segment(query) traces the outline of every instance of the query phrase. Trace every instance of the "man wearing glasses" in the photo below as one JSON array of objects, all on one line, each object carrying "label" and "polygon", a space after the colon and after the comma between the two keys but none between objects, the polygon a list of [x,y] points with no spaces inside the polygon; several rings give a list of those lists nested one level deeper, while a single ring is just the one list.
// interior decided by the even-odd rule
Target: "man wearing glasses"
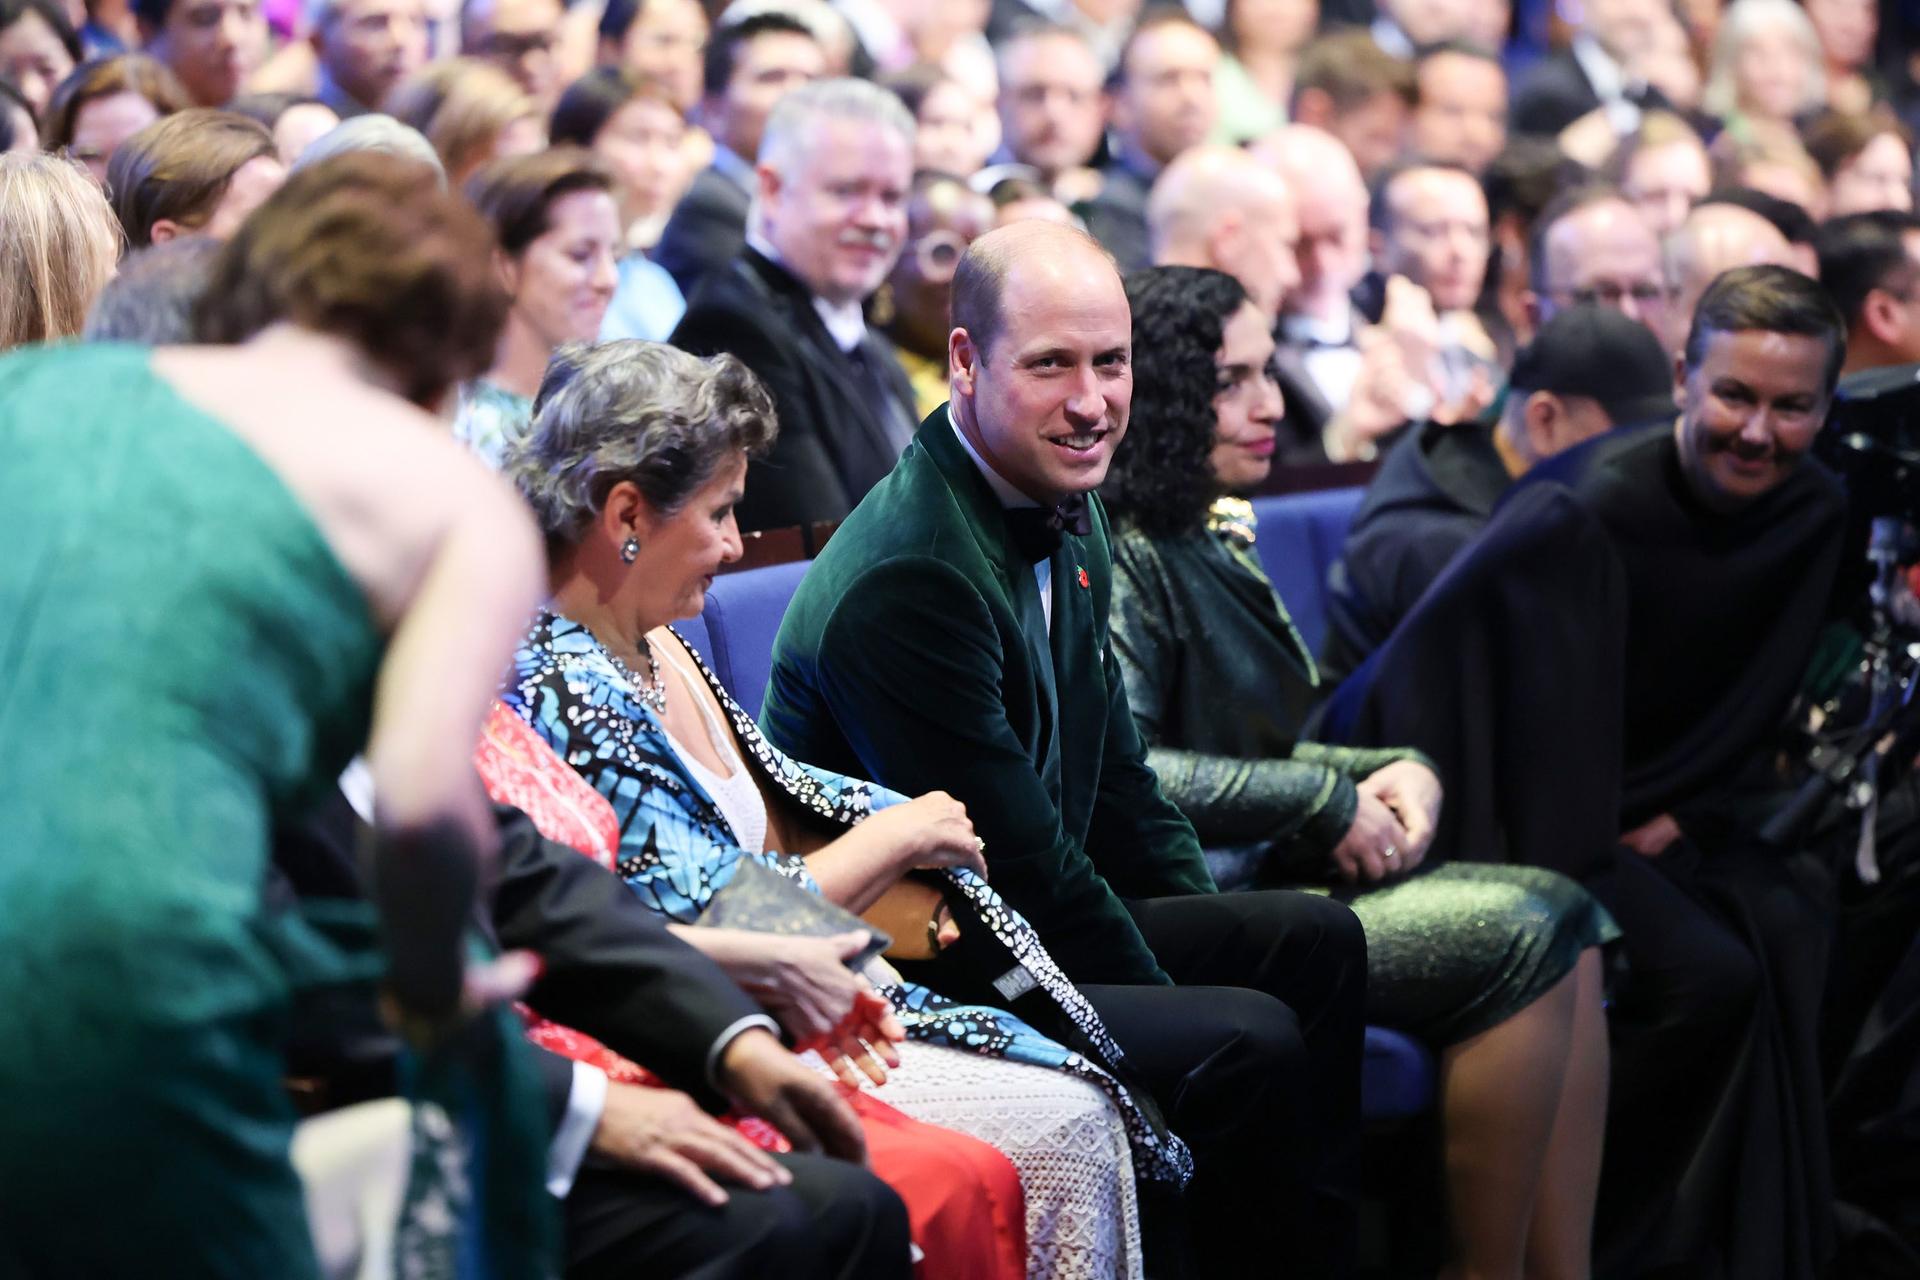
[{"label": "man wearing glasses", "polygon": [[1569,192],[1548,206],[1534,226],[1530,251],[1530,294],[1527,305],[1536,328],[1570,305],[1595,304],[1620,312],[1648,327],[1670,350],[1684,338],[1684,315],[1681,332],[1674,332],[1673,291],[1663,263],[1659,240],[1643,214],[1613,187],[1595,186]]}]

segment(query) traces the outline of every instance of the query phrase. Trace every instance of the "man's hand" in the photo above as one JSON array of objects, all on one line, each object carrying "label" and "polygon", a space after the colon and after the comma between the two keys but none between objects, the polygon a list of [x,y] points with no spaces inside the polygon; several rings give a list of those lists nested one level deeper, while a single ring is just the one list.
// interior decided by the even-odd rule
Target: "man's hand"
[{"label": "man's hand", "polygon": [[600,1121],[590,1144],[593,1150],[631,1169],[661,1177],[680,1185],[709,1206],[723,1205],[729,1197],[715,1178],[759,1190],[791,1183],[791,1173],[732,1129],[709,1117],[689,1096],[673,1090],[610,1082]]},{"label": "man's hand", "polygon": [[829,1081],[800,1062],[766,1030],[752,1029],[737,1036],[722,1054],[719,1069],[721,1087],[737,1109],[769,1121],[787,1137],[797,1151],[817,1151],[858,1164],[866,1163],[865,1143],[858,1118]]},{"label": "man's hand", "polygon": [[1684,834],[1670,814],[1661,814],[1621,836],[1619,842],[1642,856],[1651,858],[1660,856]]},{"label": "man's hand", "polygon": [[1394,874],[1408,874],[1423,861],[1435,835],[1442,798],[1441,782],[1433,770],[1415,761],[1401,761],[1386,766],[1360,782],[1358,788],[1362,794],[1372,795],[1392,810],[1404,828],[1409,844],[1400,848]]},{"label": "man's hand", "polygon": [[[1364,791],[1360,792],[1354,819],[1347,833],[1332,855],[1336,870],[1347,883],[1373,884],[1397,874],[1402,849],[1410,845],[1411,839],[1394,811],[1376,796]],[[1387,857],[1387,850],[1393,850],[1394,857]]]}]

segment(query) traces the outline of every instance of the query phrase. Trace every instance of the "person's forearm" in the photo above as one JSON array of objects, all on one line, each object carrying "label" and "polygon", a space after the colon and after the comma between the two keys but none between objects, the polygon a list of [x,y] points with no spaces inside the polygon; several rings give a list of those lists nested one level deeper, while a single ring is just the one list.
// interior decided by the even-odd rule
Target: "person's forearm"
[{"label": "person's forearm", "polygon": [[820,885],[823,896],[843,909],[859,914],[873,904],[911,868],[901,857],[898,849],[871,836],[857,826],[806,858],[806,868]]}]

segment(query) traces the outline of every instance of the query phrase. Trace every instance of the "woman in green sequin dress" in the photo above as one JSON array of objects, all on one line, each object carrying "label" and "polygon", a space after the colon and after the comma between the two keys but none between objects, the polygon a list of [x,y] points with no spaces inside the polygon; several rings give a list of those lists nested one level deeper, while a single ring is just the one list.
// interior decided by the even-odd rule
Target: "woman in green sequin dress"
[{"label": "woman in green sequin dress", "polygon": [[1437,1050],[1455,1273],[1479,1276],[1585,1276],[1606,1099],[1607,1057],[1597,947],[1619,934],[1608,914],[1577,883],[1540,868],[1477,864],[1419,865],[1438,813],[1439,782],[1418,752],[1335,747],[1298,740],[1307,712],[1322,695],[1312,658],[1254,555],[1251,507],[1218,500],[1266,478],[1282,404],[1271,370],[1271,324],[1229,275],[1173,266],[1136,273],[1126,281],[1134,322],[1134,399],[1130,425],[1103,491],[1116,524],[1113,647],[1161,787],[1192,821],[1217,868],[1240,863],[1257,884],[1323,888],[1350,904],[1366,931],[1369,955],[1368,1020],[1418,1036]]},{"label": "woman in green sequin dress", "polygon": [[[389,991],[410,1014],[451,1026],[460,999],[459,900],[491,823],[466,761],[495,680],[541,588],[540,547],[520,504],[419,408],[488,359],[503,306],[488,275],[488,232],[417,165],[363,154],[298,173],[226,247],[201,318],[209,333],[241,347],[31,349],[0,362],[0,990],[0,1275],[249,1277],[294,1280],[316,1274],[299,1184],[287,1159],[295,1117],[282,1087],[281,1045],[295,988],[384,972]],[[270,822],[295,810],[364,746],[383,801],[377,880],[411,879],[419,898],[452,903],[435,934],[415,914],[383,910],[390,959],[336,947],[299,916],[263,904]]]}]

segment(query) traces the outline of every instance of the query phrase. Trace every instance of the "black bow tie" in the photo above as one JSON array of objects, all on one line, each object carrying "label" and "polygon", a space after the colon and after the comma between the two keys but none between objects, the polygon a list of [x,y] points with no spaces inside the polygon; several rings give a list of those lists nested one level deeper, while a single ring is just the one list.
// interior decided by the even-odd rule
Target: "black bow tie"
[{"label": "black bow tie", "polygon": [[1049,558],[1060,546],[1065,535],[1086,536],[1091,532],[1089,506],[1085,494],[1074,494],[1051,507],[1007,508],[1004,513],[1016,545],[1030,563],[1036,563]]}]

